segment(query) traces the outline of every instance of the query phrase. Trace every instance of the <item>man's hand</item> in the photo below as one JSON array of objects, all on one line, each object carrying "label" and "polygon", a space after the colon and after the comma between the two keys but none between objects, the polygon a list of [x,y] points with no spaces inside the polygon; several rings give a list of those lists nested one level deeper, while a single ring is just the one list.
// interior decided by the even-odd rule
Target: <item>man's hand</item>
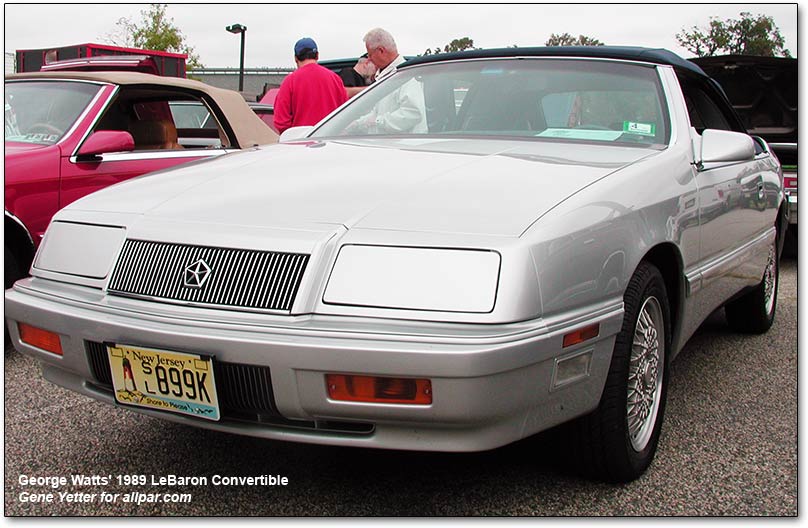
[{"label": "man's hand", "polygon": [[353,133],[365,132],[370,133],[378,131],[377,130],[376,114],[375,111],[361,117],[346,127],[346,132]]}]

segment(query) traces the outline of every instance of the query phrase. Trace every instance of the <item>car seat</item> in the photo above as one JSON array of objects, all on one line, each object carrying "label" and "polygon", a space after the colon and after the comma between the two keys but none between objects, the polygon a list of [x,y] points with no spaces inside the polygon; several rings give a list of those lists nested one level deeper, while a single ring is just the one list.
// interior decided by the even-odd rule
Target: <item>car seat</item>
[{"label": "car seat", "polygon": [[149,150],[180,149],[184,147],[179,144],[177,131],[173,122],[166,120],[150,120],[148,121],[137,121],[132,124],[130,132],[135,140],[135,150]]}]

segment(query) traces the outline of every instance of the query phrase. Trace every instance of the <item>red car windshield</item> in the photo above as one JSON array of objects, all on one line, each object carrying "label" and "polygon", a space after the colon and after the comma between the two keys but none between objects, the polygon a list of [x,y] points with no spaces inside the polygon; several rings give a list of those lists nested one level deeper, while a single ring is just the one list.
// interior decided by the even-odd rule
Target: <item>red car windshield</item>
[{"label": "red car windshield", "polygon": [[48,145],[58,142],[71,127],[100,89],[100,85],[82,82],[60,81],[14,81],[5,83],[4,112],[4,141],[9,141]]}]

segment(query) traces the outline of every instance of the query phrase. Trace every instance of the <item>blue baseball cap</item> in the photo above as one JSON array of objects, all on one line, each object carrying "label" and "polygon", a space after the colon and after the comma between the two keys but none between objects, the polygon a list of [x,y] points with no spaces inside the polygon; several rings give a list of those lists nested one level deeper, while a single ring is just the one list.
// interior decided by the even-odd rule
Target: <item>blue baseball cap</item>
[{"label": "blue baseball cap", "polygon": [[316,53],[317,51],[317,45],[314,40],[308,37],[304,37],[297,41],[294,47],[294,52],[295,56],[299,56],[307,49],[309,49]]}]

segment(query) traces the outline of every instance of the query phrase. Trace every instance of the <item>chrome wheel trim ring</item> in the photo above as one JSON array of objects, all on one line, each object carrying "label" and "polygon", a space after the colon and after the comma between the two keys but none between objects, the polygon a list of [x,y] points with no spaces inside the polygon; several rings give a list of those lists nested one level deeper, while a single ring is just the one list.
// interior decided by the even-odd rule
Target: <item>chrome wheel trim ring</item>
[{"label": "chrome wheel trim ring", "polygon": [[776,250],[773,244],[769,252],[768,260],[763,279],[764,283],[764,298],[766,314],[770,315],[774,309],[775,295],[775,289],[777,278],[776,268],[777,264],[776,259]]},{"label": "chrome wheel trim ring", "polygon": [[665,332],[663,312],[658,299],[652,296],[646,299],[639,312],[632,339],[627,389],[627,423],[631,446],[636,452],[640,452],[647,447],[653,433],[659,410],[664,372],[664,354]]}]

